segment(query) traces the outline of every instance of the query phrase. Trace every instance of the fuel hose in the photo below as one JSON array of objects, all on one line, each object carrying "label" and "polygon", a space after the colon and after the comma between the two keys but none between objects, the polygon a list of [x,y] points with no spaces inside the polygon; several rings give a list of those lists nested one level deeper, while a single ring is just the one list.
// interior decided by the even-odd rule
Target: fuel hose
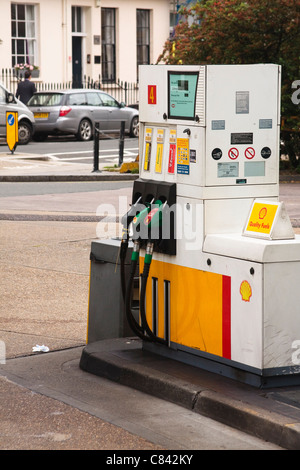
[{"label": "fuel hose", "polygon": [[136,274],[136,269],[139,259],[139,243],[135,240],[132,254],[129,277],[125,295],[125,310],[127,319],[130,326],[133,331],[137,336],[146,341],[149,341],[149,337],[144,334],[144,329],[136,320],[132,311],[131,305],[135,274]]},{"label": "fuel hose", "polygon": [[146,294],[147,282],[148,278],[152,259],[153,247],[153,243],[149,242],[147,245],[144,263],[144,267],[143,272],[141,276],[141,282],[140,303],[140,307],[141,321],[144,329],[150,340],[157,342],[161,344],[167,345],[168,343],[166,340],[155,335],[149,326],[147,321],[146,314],[145,304]]}]

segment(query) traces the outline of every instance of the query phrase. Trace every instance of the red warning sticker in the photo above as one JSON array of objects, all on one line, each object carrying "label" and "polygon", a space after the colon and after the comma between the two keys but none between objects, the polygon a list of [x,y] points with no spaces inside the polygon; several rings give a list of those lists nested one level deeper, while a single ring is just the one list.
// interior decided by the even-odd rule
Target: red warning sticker
[{"label": "red warning sticker", "polygon": [[255,149],[251,147],[248,147],[245,151],[245,157],[248,159],[252,159],[255,155]]},{"label": "red warning sticker", "polygon": [[228,151],[228,155],[230,159],[234,160],[238,158],[239,154],[239,152],[237,148],[232,148]]}]

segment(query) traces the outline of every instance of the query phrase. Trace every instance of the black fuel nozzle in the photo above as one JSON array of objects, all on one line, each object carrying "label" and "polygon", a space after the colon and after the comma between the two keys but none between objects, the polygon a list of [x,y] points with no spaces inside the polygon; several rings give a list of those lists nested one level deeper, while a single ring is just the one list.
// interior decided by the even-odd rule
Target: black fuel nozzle
[{"label": "black fuel nozzle", "polygon": [[141,204],[137,209],[141,209],[136,215],[133,219],[132,224],[132,239],[135,240],[139,240],[142,245],[148,240],[148,228],[145,223],[145,222],[150,211],[154,200],[154,197],[151,202],[145,202],[145,205]]},{"label": "black fuel nozzle", "polygon": [[137,214],[138,210],[138,205],[141,199],[141,197],[139,197],[137,201],[132,205],[131,206],[127,213],[122,217],[121,221],[123,228],[123,232],[124,232],[128,231],[131,224],[134,218]]}]

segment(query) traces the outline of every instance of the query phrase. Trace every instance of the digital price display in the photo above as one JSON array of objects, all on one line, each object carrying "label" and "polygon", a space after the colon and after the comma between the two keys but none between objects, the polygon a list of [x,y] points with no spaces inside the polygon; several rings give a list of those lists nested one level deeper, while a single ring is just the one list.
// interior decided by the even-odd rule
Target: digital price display
[{"label": "digital price display", "polygon": [[172,119],[177,119],[194,120],[195,118],[196,97],[198,80],[198,72],[178,72],[168,71],[168,117]]}]

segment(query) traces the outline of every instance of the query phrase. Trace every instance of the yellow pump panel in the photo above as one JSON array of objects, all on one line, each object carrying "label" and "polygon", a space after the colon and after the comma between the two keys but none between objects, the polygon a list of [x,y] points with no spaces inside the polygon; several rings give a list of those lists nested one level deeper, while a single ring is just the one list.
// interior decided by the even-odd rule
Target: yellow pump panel
[{"label": "yellow pump panel", "polygon": [[[152,278],[157,278],[158,285],[157,289],[158,301],[158,337],[164,337],[164,281],[170,281],[170,296],[171,300],[170,311],[170,341],[188,347],[195,348],[214,355],[230,358],[230,278],[223,275],[152,260],[146,294],[146,309],[148,324],[152,328]],[[140,261],[141,271],[143,268],[143,257]]]}]

